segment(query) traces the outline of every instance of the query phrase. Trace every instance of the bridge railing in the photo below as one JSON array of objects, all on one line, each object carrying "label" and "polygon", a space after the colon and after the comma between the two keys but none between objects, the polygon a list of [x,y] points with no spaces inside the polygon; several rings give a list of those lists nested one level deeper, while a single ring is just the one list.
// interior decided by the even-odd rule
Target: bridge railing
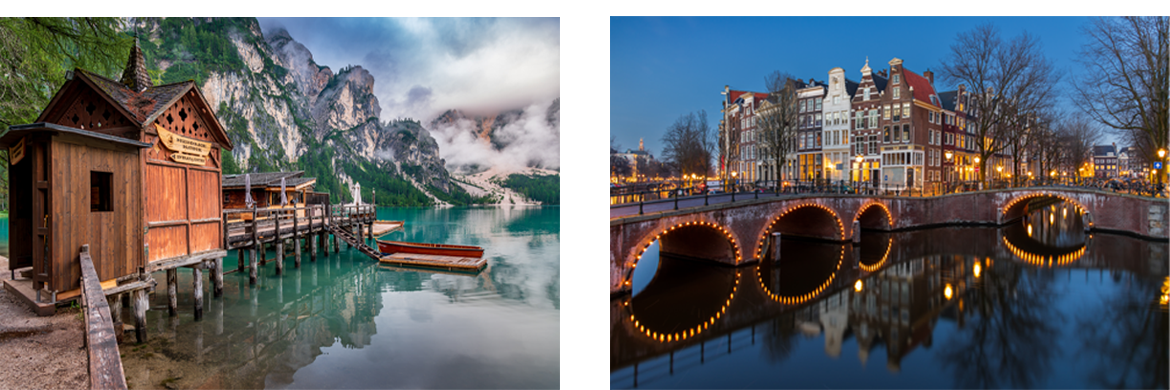
[{"label": "bridge railing", "polygon": [[923,186],[909,187],[902,185],[847,181],[812,180],[763,181],[734,185],[708,185],[679,186],[671,188],[661,187],[647,191],[632,191],[611,189],[610,207],[624,207],[636,204],[657,203],[718,196],[724,198],[730,197],[732,201],[772,196],[816,194],[833,195],[849,194],[885,196],[924,197],[988,190],[1040,187],[1058,187],[1081,188],[1150,197],[1167,197],[1167,188],[1141,180],[1098,179],[1093,178],[1036,178],[1024,180],[1001,180],[950,182],[933,182]]}]

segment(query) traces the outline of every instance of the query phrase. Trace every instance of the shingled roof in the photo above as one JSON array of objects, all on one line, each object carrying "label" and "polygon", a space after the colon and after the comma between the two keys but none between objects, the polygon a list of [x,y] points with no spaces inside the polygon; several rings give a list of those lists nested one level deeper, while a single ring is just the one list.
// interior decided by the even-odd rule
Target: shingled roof
[{"label": "shingled roof", "polygon": [[[73,72],[75,79],[66,83],[50,102],[48,108],[55,106],[66,90],[72,88],[76,82],[81,82],[93,88],[139,128],[146,128],[170,107],[187,93],[193,91],[194,99],[203,105],[207,110],[199,110],[211,128],[209,132],[222,147],[232,151],[233,145],[212,109],[194,81],[190,80],[157,86],[153,85],[146,70],[143,53],[135,40],[125,69],[119,82],[96,73],[77,68]],[[36,122],[45,122],[51,110],[45,109]]]},{"label": "shingled roof", "polygon": [[956,90],[938,93],[938,95],[942,105],[942,108],[949,111],[953,111],[955,110],[958,91]]},{"label": "shingled roof", "polygon": [[[272,187],[279,188],[281,179],[284,178],[286,182],[286,187],[291,188],[303,184],[311,182],[315,182],[316,178],[309,178],[303,177],[304,171],[294,171],[292,172],[272,172],[250,173],[251,182],[252,188],[257,188]],[[231,188],[244,188],[245,184],[245,174],[236,174],[232,175],[223,175],[222,188],[226,189]]]}]

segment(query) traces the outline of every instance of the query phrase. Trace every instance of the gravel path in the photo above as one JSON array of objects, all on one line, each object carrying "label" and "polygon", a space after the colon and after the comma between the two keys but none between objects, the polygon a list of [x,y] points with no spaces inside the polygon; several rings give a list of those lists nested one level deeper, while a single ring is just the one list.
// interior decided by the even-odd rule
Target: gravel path
[{"label": "gravel path", "polygon": [[[0,389],[80,389],[89,387],[86,352],[83,346],[83,323],[78,309],[59,309],[56,315],[48,317],[39,317],[2,287],[0,287],[0,368]],[[0,280],[9,279],[8,260],[0,255]]]}]

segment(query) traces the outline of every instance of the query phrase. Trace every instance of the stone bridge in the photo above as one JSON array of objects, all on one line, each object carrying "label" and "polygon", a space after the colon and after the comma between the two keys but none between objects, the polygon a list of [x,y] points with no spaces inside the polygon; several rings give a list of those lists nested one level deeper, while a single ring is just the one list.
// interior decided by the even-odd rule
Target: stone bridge
[{"label": "stone bridge", "polygon": [[1120,232],[1149,239],[1164,240],[1168,238],[1168,203],[1163,199],[1134,196],[1089,189],[1062,187],[1033,187],[1026,188],[984,191],[929,197],[903,197],[852,195],[819,195],[768,197],[611,219],[611,294],[630,291],[633,270],[644,251],[657,239],[660,243],[660,251],[707,259],[736,266],[760,260],[772,232],[840,242],[851,241],[859,229],[892,231],[942,225],[1006,225],[1024,216],[1029,208],[1064,200],[1081,214],[1086,230]]}]

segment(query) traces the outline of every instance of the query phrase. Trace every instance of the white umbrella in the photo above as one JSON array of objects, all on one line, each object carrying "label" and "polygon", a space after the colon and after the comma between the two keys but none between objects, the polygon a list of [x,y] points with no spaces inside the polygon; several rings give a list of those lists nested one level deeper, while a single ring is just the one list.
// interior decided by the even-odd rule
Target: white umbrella
[{"label": "white umbrella", "polygon": [[247,208],[251,208],[256,204],[251,194],[250,174],[245,174],[246,197],[245,202]]},{"label": "white umbrella", "polygon": [[354,189],[353,187],[354,199],[354,205],[359,205],[362,203],[361,200],[360,183],[355,182]]}]

